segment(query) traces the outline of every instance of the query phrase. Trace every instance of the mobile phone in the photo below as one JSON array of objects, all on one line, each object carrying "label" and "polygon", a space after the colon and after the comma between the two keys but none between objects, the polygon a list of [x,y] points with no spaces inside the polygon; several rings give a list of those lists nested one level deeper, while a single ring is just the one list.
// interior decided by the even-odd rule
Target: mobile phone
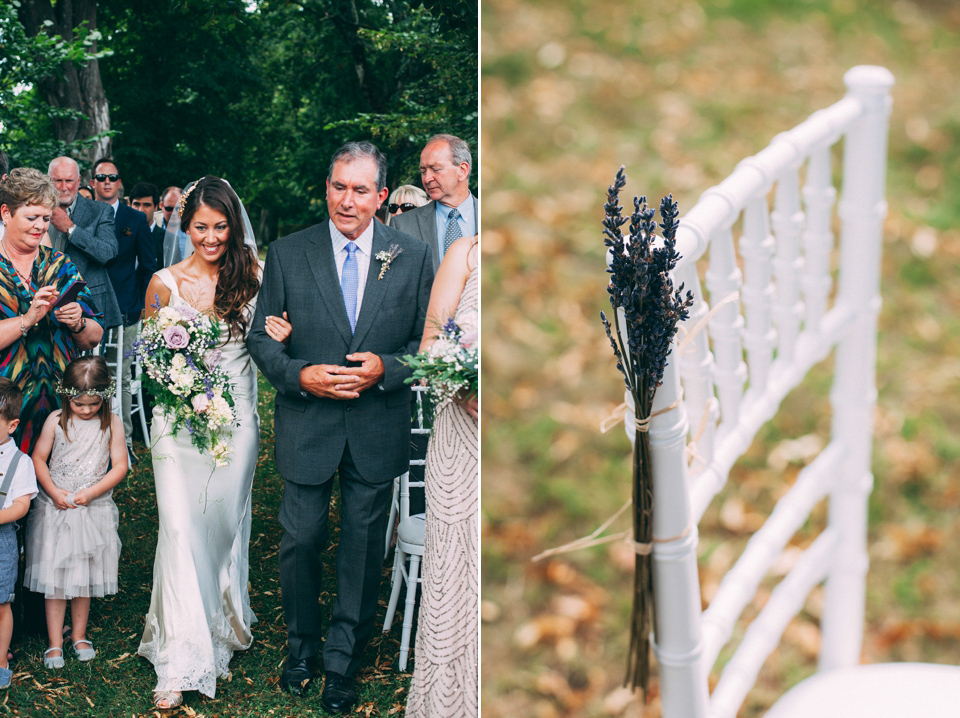
[{"label": "mobile phone", "polygon": [[69,303],[76,301],[80,293],[86,286],[86,282],[82,280],[78,280],[71,285],[64,293],[60,295],[53,307],[54,310],[58,309]]}]

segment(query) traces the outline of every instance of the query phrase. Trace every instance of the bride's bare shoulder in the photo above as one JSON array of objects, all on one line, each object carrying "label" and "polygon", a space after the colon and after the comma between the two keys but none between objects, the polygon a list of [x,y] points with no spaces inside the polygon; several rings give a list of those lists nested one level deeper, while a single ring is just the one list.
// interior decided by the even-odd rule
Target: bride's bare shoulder
[{"label": "bride's bare shoulder", "polygon": [[150,316],[164,306],[168,304],[172,293],[170,289],[159,273],[155,273],[151,278],[146,291],[146,315]]}]

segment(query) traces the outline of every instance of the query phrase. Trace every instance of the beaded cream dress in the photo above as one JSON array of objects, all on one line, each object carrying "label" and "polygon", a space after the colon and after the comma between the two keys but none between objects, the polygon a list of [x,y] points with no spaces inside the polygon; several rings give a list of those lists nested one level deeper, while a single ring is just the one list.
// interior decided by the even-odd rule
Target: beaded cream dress
[{"label": "beaded cream dress", "polygon": [[[44,594],[45,598],[102,597],[117,593],[119,556],[121,545],[118,533],[119,514],[111,490],[91,501],[85,506],[63,510],[57,509],[48,495],[41,489],[34,501],[27,529],[25,585],[30,590]],[[49,461],[50,478],[56,486],[72,493],[95,484],[107,473],[109,461],[109,431],[102,431],[99,416],[85,420],[71,418],[68,423],[69,441],[59,422],[55,428],[54,441]]]},{"label": "beaded cream dress", "polygon": [[[416,663],[405,715],[418,718],[475,718],[478,714],[478,649],[479,491],[477,422],[458,404],[448,400],[438,408],[427,451],[425,482],[426,503],[425,538],[422,579],[422,595],[414,654]],[[468,275],[454,319],[464,332],[477,330],[478,272],[476,268]]]}]

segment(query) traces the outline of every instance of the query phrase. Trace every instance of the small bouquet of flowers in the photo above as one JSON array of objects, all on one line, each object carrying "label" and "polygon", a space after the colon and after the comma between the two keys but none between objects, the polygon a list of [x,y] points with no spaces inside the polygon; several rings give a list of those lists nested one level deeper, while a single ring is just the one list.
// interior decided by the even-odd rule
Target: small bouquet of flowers
[{"label": "small bouquet of flowers", "polygon": [[176,432],[185,427],[189,432],[192,444],[201,452],[209,452],[217,467],[227,466],[232,446],[220,431],[234,421],[233,399],[230,392],[229,378],[221,365],[221,352],[217,347],[220,337],[220,322],[183,303],[175,307],[166,306],[144,321],[140,338],[134,345],[134,352],[144,371],[146,386],[153,395],[156,403],[172,421],[172,431]]},{"label": "small bouquet of flowers", "polygon": [[400,361],[414,370],[412,376],[405,380],[407,384],[422,381],[426,383],[428,393],[436,406],[462,392],[468,393],[478,391],[478,364],[477,331],[464,331],[451,316],[440,327],[440,332],[433,343],[424,351],[412,356],[407,354]]}]

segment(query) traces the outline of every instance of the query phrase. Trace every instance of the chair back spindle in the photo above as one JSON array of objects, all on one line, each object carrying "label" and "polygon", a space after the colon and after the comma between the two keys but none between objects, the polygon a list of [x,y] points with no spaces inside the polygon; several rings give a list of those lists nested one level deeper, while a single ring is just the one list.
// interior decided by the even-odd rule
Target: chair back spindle
[{"label": "chair back spindle", "polygon": [[[678,265],[673,279],[695,293],[695,303],[673,349],[653,410],[677,406],[653,417],[649,429],[654,479],[655,649],[665,718],[733,718],[769,654],[776,648],[783,631],[818,584],[825,585],[819,669],[823,671],[856,665],[862,640],[866,569],[867,502],[873,479],[870,469],[882,222],[885,215],[886,143],[893,77],[885,68],[859,65],[846,73],[847,96],[775,139],[765,150],[741,162],[731,176],[709,190],[682,219],[677,235]],[[801,471],[723,580],[706,610],[702,610],[697,568],[698,524],[709,504],[725,485],[731,469],[791,390],[832,351],[834,356],[830,439],[823,451]],[[819,501],[828,498],[827,526],[801,556],[748,627],[710,695],[707,676],[767,573]],[[838,206],[831,180],[831,149],[842,140],[842,195]],[[834,209],[841,225],[838,247],[834,247]],[[631,414],[624,423],[632,441],[636,434]],[[705,258],[705,296],[697,265]],[[690,338],[684,336],[703,322],[707,327]],[[836,283],[830,264],[836,258]]]}]

